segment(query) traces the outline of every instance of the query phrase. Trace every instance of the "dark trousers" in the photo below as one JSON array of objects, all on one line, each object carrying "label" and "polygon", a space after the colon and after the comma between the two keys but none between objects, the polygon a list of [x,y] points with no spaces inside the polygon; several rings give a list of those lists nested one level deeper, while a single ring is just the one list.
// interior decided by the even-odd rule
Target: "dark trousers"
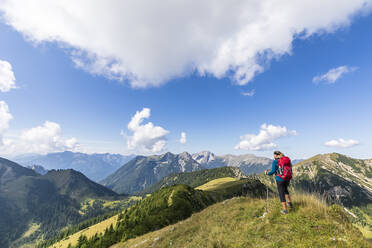
[{"label": "dark trousers", "polygon": [[277,187],[281,203],[282,202],[286,202],[285,195],[288,194],[289,196],[288,188],[290,181],[276,181],[277,185]]}]

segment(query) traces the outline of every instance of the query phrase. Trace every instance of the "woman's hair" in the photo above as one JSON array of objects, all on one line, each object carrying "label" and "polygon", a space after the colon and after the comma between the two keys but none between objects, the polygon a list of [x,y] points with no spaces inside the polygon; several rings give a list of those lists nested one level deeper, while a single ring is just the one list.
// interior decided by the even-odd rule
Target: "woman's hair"
[{"label": "woman's hair", "polygon": [[274,155],[284,156],[284,154],[280,151],[276,150],[278,151],[274,151]]}]

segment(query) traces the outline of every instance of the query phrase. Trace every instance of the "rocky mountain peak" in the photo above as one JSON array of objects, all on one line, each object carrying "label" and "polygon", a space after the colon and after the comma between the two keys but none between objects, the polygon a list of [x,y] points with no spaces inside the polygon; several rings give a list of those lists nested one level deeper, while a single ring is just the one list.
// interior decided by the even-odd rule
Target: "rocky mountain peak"
[{"label": "rocky mountain peak", "polygon": [[203,152],[194,153],[192,156],[192,158],[196,161],[201,164],[205,164],[210,162],[214,160],[216,155],[209,151],[201,151]]},{"label": "rocky mountain peak", "polygon": [[180,159],[184,159],[189,160],[193,159],[191,155],[187,152],[183,152],[179,154],[178,155],[179,160]]}]

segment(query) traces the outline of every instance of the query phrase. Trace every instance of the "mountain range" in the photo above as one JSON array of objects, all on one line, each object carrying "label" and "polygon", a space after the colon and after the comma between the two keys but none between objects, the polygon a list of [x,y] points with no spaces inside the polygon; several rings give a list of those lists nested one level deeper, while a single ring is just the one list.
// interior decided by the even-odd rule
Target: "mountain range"
[{"label": "mountain range", "polygon": [[103,179],[115,171],[121,166],[130,160],[134,157],[134,155],[124,156],[120,154],[112,154],[108,153],[100,154],[97,153],[93,154],[88,154],[77,152],[64,151],[64,152],[51,153],[44,155],[33,154],[29,155],[21,155],[14,158],[12,160],[24,166],[29,167],[41,166],[47,170],[58,169],[72,169],[79,171],[92,180],[96,182]]},{"label": "mountain range", "polygon": [[186,152],[179,154],[173,154],[169,152],[161,155],[145,156],[125,156],[118,154],[88,154],[65,151],[66,152],[51,153],[44,155],[33,154],[16,156],[13,160],[27,167],[32,169],[39,174],[45,174],[48,170],[59,169],[72,169],[79,171],[92,180],[100,183],[112,189],[118,193],[123,193],[132,194],[141,191],[147,187],[157,182],[164,177],[172,173],[189,172],[204,169],[217,168],[226,166],[237,167],[247,175],[257,173],[261,173],[266,169],[270,167],[272,160],[264,157],[258,157],[252,154],[238,155],[224,155],[218,156],[208,151],[199,152],[192,155]]},{"label": "mountain range", "polygon": [[[277,192],[274,177],[265,176],[262,172],[270,166],[272,160],[251,155],[231,155],[217,156],[210,152],[191,154],[184,152],[180,154],[165,153],[161,155],[145,156],[136,156],[102,181],[101,185],[90,180],[82,173],[72,169],[54,169],[41,173],[36,171],[43,169],[35,164],[31,170],[9,160],[0,158],[0,247],[19,247],[28,240],[31,241],[41,237],[45,239],[51,238],[63,228],[106,213],[104,207],[117,200],[126,199],[127,195],[121,195],[117,193],[134,194],[149,194],[157,196],[150,198],[141,211],[151,211],[138,215],[134,207],[127,217],[122,216],[116,218],[121,220],[123,227],[141,221],[142,225],[127,234],[134,237],[175,222],[168,218],[154,220],[151,216],[165,217],[168,208],[165,203],[172,204],[173,194],[171,189],[176,189],[180,202],[197,201],[206,202],[199,197],[212,197],[212,201],[208,200],[208,205],[233,196],[231,189],[236,192],[248,186],[250,192],[255,192],[256,185],[262,197],[263,183],[270,188],[273,196]],[[311,158],[293,164],[293,177],[290,190],[295,196],[304,191],[312,197],[319,196],[330,204],[338,204],[344,207],[350,221],[368,236],[372,233],[372,159],[354,159],[338,153],[316,155]],[[190,216],[182,212],[182,203],[177,206],[177,216]],[[192,188],[209,192],[207,196],[196,192]],[[108,230],[108,236],[116,234],[115,223],[113,229]],[[295,216],[301,219],[306,213],[298,212]],[[262,210],[252,210],[254,216]],[[158,204],[163,204],[165,208],[157,208]],[[254,184],[243,181],[256,180]],[[30,236],[24,236],[33,228]],[[128,217],[133,223],[126,223]],[[215,193],[210,187],[218,189]],[[269,218],[277,219],[275,214]],[[222,183],[224,190],[218,187]],[[327,218],[332,218],[327,213]],[[299,204],[298,209],[302,211]]]},{"label": "mountain range", "polygon": [[249,154],[245,155],[231,155],[217,156],[210,152],[204,151],[205,152],[196,153],[192,155],[186,152],[175,154],[169,152],[161,155],[145,156],[138,156],[133,159],[124,165],[115,172],[100,182],[102,184],[110,188],[118,193],[123,193],[130,194],[137,193],[158,182],[163,178],[173,173],[191,172],[206,169],[217,168],[226,166],[239,168],[245,175],[248,175],[256,173],[261,173],[271,166],[272,159],[270,159]]}]

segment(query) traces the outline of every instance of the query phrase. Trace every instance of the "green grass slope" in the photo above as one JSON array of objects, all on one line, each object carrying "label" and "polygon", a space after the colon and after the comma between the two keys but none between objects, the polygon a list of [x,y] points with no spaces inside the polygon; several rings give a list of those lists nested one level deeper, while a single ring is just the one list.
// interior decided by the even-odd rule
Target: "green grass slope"
[{"label": "green grass slope", "polygon": [[362,234],[351,223],[342,208],[338,205],[328,206],[314,197],[305,195],[293,196],[294,208],[288,215],[280,215],[280,204],[277,198],[270,199],[269,212],[264,218],[260,218],[266,210],[266,200],[238,197],[215,204],[209,207],[185,220],[139,237],[116,244],[111,248],[127,248],[131,247],[142,248],[159,247],[163,248],[170,247],[184,248],[213,247],[271,247],[360,247],[372,247],[368,242],[364,240]]}]

